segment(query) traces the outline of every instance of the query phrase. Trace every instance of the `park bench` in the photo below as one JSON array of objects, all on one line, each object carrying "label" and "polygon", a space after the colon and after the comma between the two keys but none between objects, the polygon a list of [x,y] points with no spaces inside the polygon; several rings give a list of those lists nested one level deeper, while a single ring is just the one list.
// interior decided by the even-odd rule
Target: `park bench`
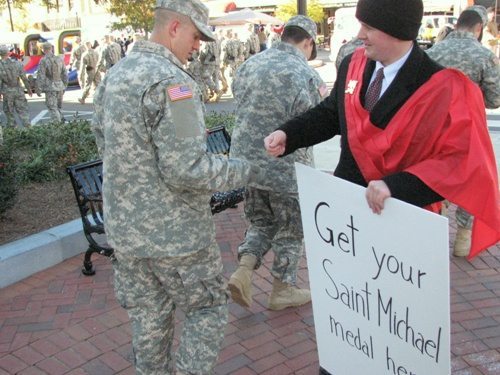
[{"label": "park bench", "polygon": [[[84,257],[82,272],[85,275],[94,275],[95,273],[91,258],[94,253],[97,253],[109,257],[113,254],[113,250],[101,237],[105,234],[102,195],[102,185],[103,181],[102,164],[102,160],[99,159],[67,167],[67,172],[71,181],[80,213],[83,226],[83,231],[89,245]],[[221,212],[228,208],[234,208],[240,202],[244,200],[245,188],[240,188],[224,192],[217,192],[212,195],[210,202],[212,214]],[[225,127],[221,126],[208,130],[207,143],[207,151],[213,153],[228,155],[230,146],[230,136]]]}]

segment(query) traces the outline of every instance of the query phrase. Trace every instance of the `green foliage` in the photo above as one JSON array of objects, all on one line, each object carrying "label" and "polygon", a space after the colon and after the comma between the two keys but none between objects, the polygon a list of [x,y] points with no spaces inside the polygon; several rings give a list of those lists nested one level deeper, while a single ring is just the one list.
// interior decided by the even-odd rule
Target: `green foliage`
[{"label": "green foliage", "polygon": [[[276,17],[286,22],[292,17],[298,14],[297,4],[297,0],[290,0],[289,2],[279,5],[276,10]],[[318,0],[307,0],[307,16],[313,20],[314,22],[319,23],[323,21],[325,17],[325,15],[322,7]]]},{"label": "green foliage", "polygon": [[111,25],[113,30],[122,30],[130,27],[135,30],[144,30],[146,37],[152,30],[154,18],[153,10],[156,5],[156,0],[146,0],[142,1],[132,0],[109,0],[105,2],[109,12],[119,18],[119,22],[115,22]]},{"label": "green foliage", "polygon": [[211,128],[222,125],[225,126],[227,131],[231,135],[236,123],[236,117],[234,112],[227,112],[221,111],[223,112],[212,112],[208,113],[205,117],[205,125],[207,129],[211,129]]},{"label": "green foliage", "polygon": [[16,179],[19,184],[24,184],[28,182],[38,182],[55,180],[64,178],[66,166],[98,158],[95,139],[91,131],[89,122],[84,120],[75,120],[62,124],[48,124],[26,128],[20,128],[6,129],[4,133],[4,146],[11,150],[15,163],[15,171]]},{"label": "green foliage", "polygon": [[[31,182],[40,182],[58,180],[66,178],[66,167],[72,165],[92,160],[99,158],[95,141],[89,121],[76,119],[62,124],[57,123],[45,124],[28,128],[5,128],[3,134],[3,144],[0,148],[0,215],[13,204],[18,186]],[[205,118],[207,128],[224,125],[231,134],[235,124],[235,117],[234,113],[223,112],[219,113],[209,112]]]},{"label": "green foliage", "polygon": [[14,161],[12,155],[12,151],[10,148],[0,145],[0,215],[4,212],[14,204],[14,200],[16,196],[17,191],[17,187],[15,179],[15,166]]}]

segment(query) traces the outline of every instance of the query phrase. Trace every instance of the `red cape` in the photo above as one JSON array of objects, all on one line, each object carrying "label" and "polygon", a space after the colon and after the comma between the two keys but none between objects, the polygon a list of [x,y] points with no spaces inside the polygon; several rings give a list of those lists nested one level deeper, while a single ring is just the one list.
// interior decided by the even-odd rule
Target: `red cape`
[{"label": "red cape", "polygon": [[[461,72],[451,69],[444,69],[433,75],[430,80],[418,89],[393,117],[385,129],[378,128],[370,122],[369,115],[360,102],[360,92],[367,59],[363,49],[358,49],[352,57],[346,81],[345,107],[349,145],[356,161],[367,182],[398,172],[405,171],[417,176],[429,187],[448,200],[465,209],[475,217],[472,230],[472,243],[469,259],[500,241],[500,200],[496,162],[487,126],[483,98],[480,89]],[[435,206],[425,208],[435,211]]]}]

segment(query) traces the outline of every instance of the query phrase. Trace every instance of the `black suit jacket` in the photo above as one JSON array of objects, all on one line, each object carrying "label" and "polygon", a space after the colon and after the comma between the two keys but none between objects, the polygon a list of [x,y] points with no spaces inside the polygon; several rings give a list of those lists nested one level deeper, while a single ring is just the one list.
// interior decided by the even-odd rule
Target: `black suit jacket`
[{"label": "black suit jacket", "polygon": [[[344,59],[339,68],[336,81],[331,93],[323,102],[299,116],[289,121],[280,127],[287,135],[286,155],[301,147],[308,147],[327,140],[336,135],[341,135],[341,152],[339,162],[334,172],[336,176],[363,186],[367,186],[367,182],[362,175],[349,147],[347,135],[347,126],[345,116],[344,93],[348,68],[352,54]],[[379,128],[384,129],[392,118],[413,93],[421,86],[430,79],[431,75],[444,68],[428,57],[426,53],[415,43],[406,62],[401,68],[393,81],[376,104],[370,115],[371,122]],[[427,186],[417,177],[405,172],[401,172],[383,177],[389,188],[393,197],[421,207],[444,199]],[[375,65],[375,61],[368,61],[363,77],[363,85],[361,89],[361,101],[364,105],[364,99]]]}]

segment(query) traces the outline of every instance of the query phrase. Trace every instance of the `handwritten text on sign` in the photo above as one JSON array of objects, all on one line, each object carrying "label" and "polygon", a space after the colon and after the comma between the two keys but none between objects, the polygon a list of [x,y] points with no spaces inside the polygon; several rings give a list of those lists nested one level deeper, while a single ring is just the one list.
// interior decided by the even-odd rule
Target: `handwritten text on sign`
[{"label": "handwritten text on sign", "polygon": [[449,274],[448,225],[447,219],[394,199],[387,200],[381,216],[373,214],[366,203],[365,189],[308,167],[296,164],[309,274],[320,365],[334,375],[368,374],[381,375],[388,374],[441,375],[450,373]]}]

